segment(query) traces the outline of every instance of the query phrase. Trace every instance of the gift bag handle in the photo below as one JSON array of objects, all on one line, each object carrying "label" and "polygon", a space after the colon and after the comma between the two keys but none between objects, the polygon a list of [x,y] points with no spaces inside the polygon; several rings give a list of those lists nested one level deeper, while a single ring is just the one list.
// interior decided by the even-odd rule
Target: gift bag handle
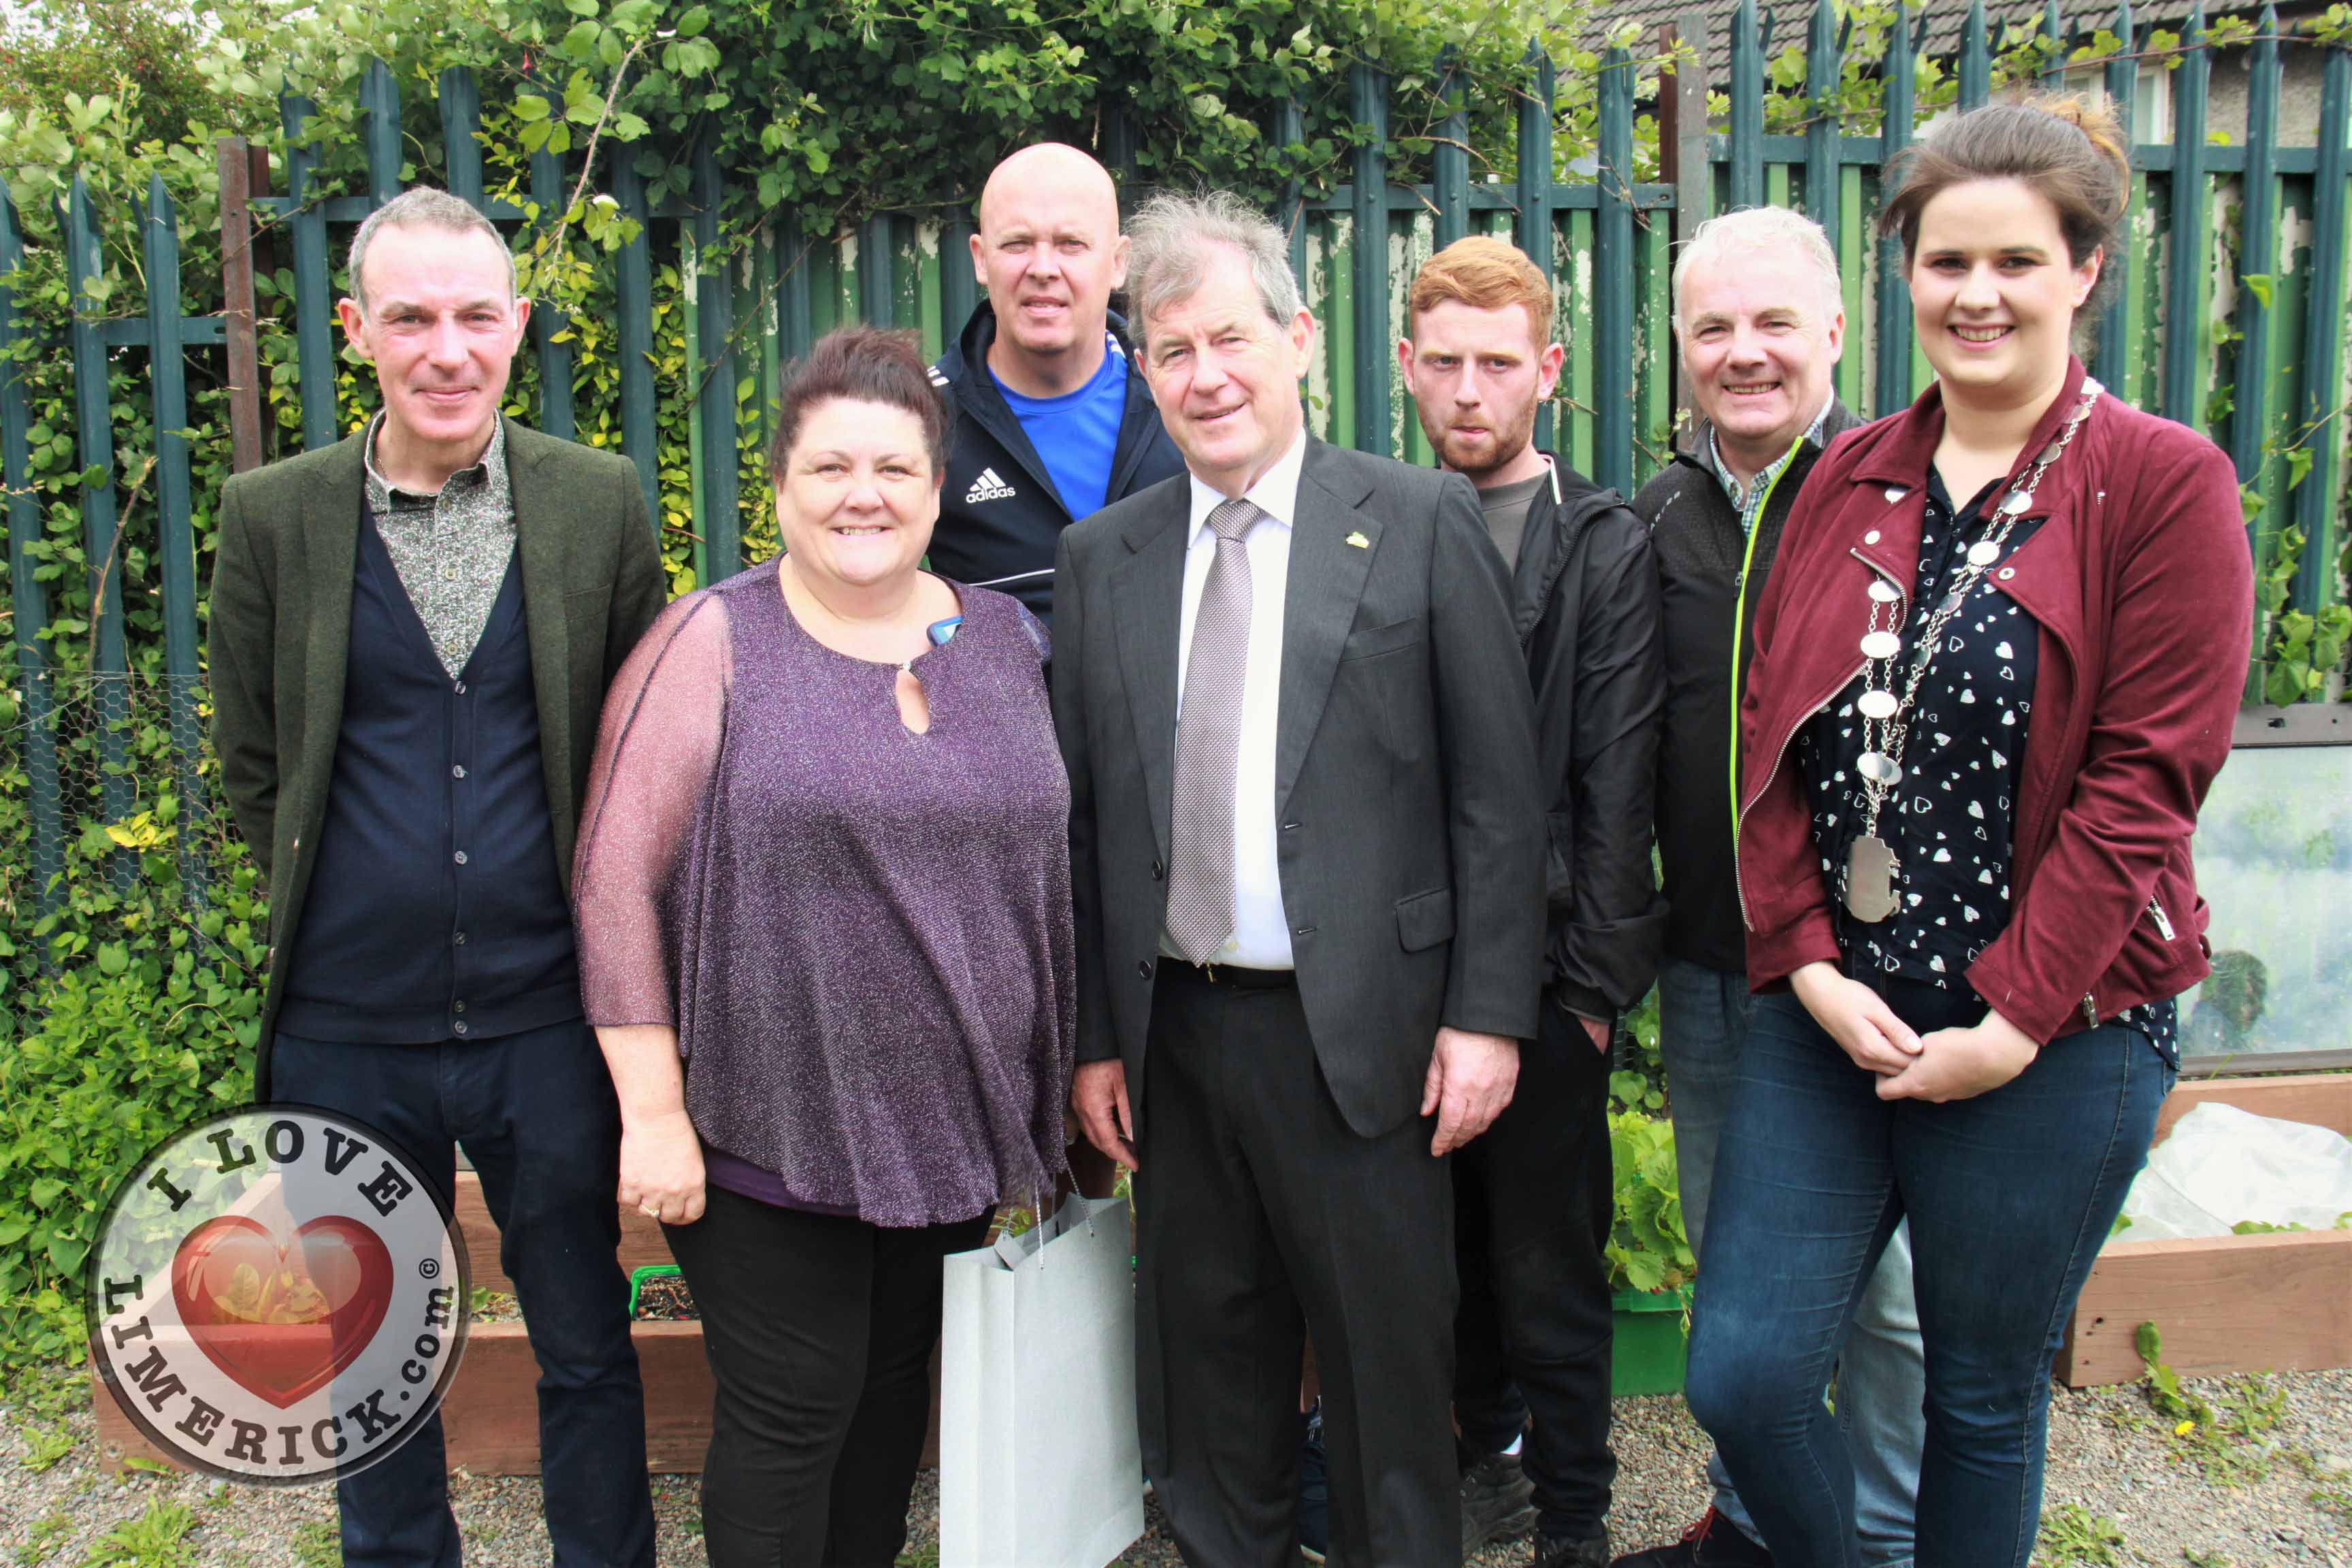
[{"label": "gift bag handle", "polygon": [[[1033,1187],[1032,1199],[1033,1227],[1039,1232],[1036,1256],[1041,1274],[1045,1268],[1045,1254],[1053,1236],[1045,1233],[1051,1217],[1045,1206],[1044,1187]],[[1096,1234],[1097,1215],[1090,1205],[1085,1214],[1084,1223],[1087,1234],[1091,1237]],[[1073,1197],[1084,1197],[1074,1191]]]}]

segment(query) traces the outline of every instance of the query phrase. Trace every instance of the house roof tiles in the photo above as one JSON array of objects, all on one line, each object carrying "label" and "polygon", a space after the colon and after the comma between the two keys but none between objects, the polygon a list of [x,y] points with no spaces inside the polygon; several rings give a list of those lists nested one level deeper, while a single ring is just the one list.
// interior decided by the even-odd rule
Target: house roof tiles
[{"label": "house roof tiles", "polygon": [[[1727,58],[1729,26],[1739,0],[1622,0],[1589,20],[1586,36],[1593,42],[1628,19],[1641,24],[1645,36],[1687,12],[1699,11],[1707,17],[1709,68],[1719,70]],[[1915,19],[1923,9],[1927,16],[1927,52],[1937,57],[1958,53],[1969,10],[1967,0],[1930,0],[1914,9]],[[1989,40],[1997,50],[2007,29],[2014,26],[2040,32],[2045,14],[2043,0],[1988,0],[1985,8]],[[1769,47],[1774,52],[1790,41],[1802,42],[1819,0],[1786,0],[1777,6],[1759,4],[1759,16],[1769,17]],[[2112,27],[2117,6],[2111,3],[2085,5],[2084,0],[2061,0],[2062,19],[2071,34],[2086,37],[2100,27]],[[2195,0],[2140,0],[2132,6],[2136,25],[2176,26],[2189,16]],[[2209,15],[2259,15],[2260,5],[2210,5]],[[2323,8],[2312,0],[2290,0],[2278,7],[2283,14],[2294,15]]]}]

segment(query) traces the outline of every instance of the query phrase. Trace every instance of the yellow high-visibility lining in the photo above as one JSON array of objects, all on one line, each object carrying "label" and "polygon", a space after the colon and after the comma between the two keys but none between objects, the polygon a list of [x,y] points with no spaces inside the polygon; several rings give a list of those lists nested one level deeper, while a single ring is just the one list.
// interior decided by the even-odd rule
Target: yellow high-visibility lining
[{"label": "yellow high-visibility lining", "polygon": [[1740,812],[1738,787],[1739,740],[1738,716],[1741,704],[1740,671],[1744,648],[1744,616],[1747,582],[1750,573],[1756,542],[1779,481],[1793,467],[1794,447],[1771,475],[1748,531],[1741,570],[1735,592],[1735,616],[1729,691],[1730,726],[1727,781],[1736,858]]}]

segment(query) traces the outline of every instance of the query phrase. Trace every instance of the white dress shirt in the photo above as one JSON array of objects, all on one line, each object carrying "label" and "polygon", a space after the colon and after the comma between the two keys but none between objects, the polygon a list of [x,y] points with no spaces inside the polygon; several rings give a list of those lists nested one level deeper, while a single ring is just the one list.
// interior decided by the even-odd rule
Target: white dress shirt
[{"label": "white dress shirt", "polygon": [[[1307,437],[1303,427],[1290,448],[1244,496],[1265,514],[1245,539],[1251,574],[1251,615],[1234,787],[1234,931],[1213,962],[1254,969],[1289,970],[1294,962],[1279,875],[1275,789],[1279,689],[1288,562]],[[1190,522],[1177,656],[1180,711],[1197,613],[1215,552],[1216,536],[1208,521],[1211,511],[1228,498],[1190,476]],[[1162,955],[1181,957],[1163,928],[1160,945]]]}]

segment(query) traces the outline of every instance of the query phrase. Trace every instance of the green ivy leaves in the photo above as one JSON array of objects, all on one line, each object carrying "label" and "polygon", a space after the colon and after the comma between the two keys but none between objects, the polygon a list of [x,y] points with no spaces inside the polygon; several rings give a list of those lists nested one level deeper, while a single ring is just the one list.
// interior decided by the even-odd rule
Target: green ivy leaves
[{"label": "green ivy leaves", "polygon": [[2326,698],[2328,677],[2341,668],[2347,642],[2352,640],[2352,609],[2341,605],[2326,606],[2316,617],[2302,610],[2289,611],[2278,618],[2264,683],[2264,700],[2281,705]]},{"label": "green ivy leaves", "polygon": [[[187,1121],[247,1096],[250,1084],[241,1059],[257,1027],[264,916],[250,865],[239,848],[224,856],[199,939],[169,852],[142,856],[140,882],[127,898],[110,892],[87,864],[68,875],[69,902],[65,916],[36,924],[37,938],[86,954],[41,989],[42,1018],[0,1056],[0,1366],[32,1355],[74,1354],[54,1333],[62,1308],[79,1294],[76,1278],[113,1184],[154,1143]],[[124,833],[134,845],[168,849],[173,829],[148,813]],[[101,828],[97,840],[110,853],[121,840]]]}]

